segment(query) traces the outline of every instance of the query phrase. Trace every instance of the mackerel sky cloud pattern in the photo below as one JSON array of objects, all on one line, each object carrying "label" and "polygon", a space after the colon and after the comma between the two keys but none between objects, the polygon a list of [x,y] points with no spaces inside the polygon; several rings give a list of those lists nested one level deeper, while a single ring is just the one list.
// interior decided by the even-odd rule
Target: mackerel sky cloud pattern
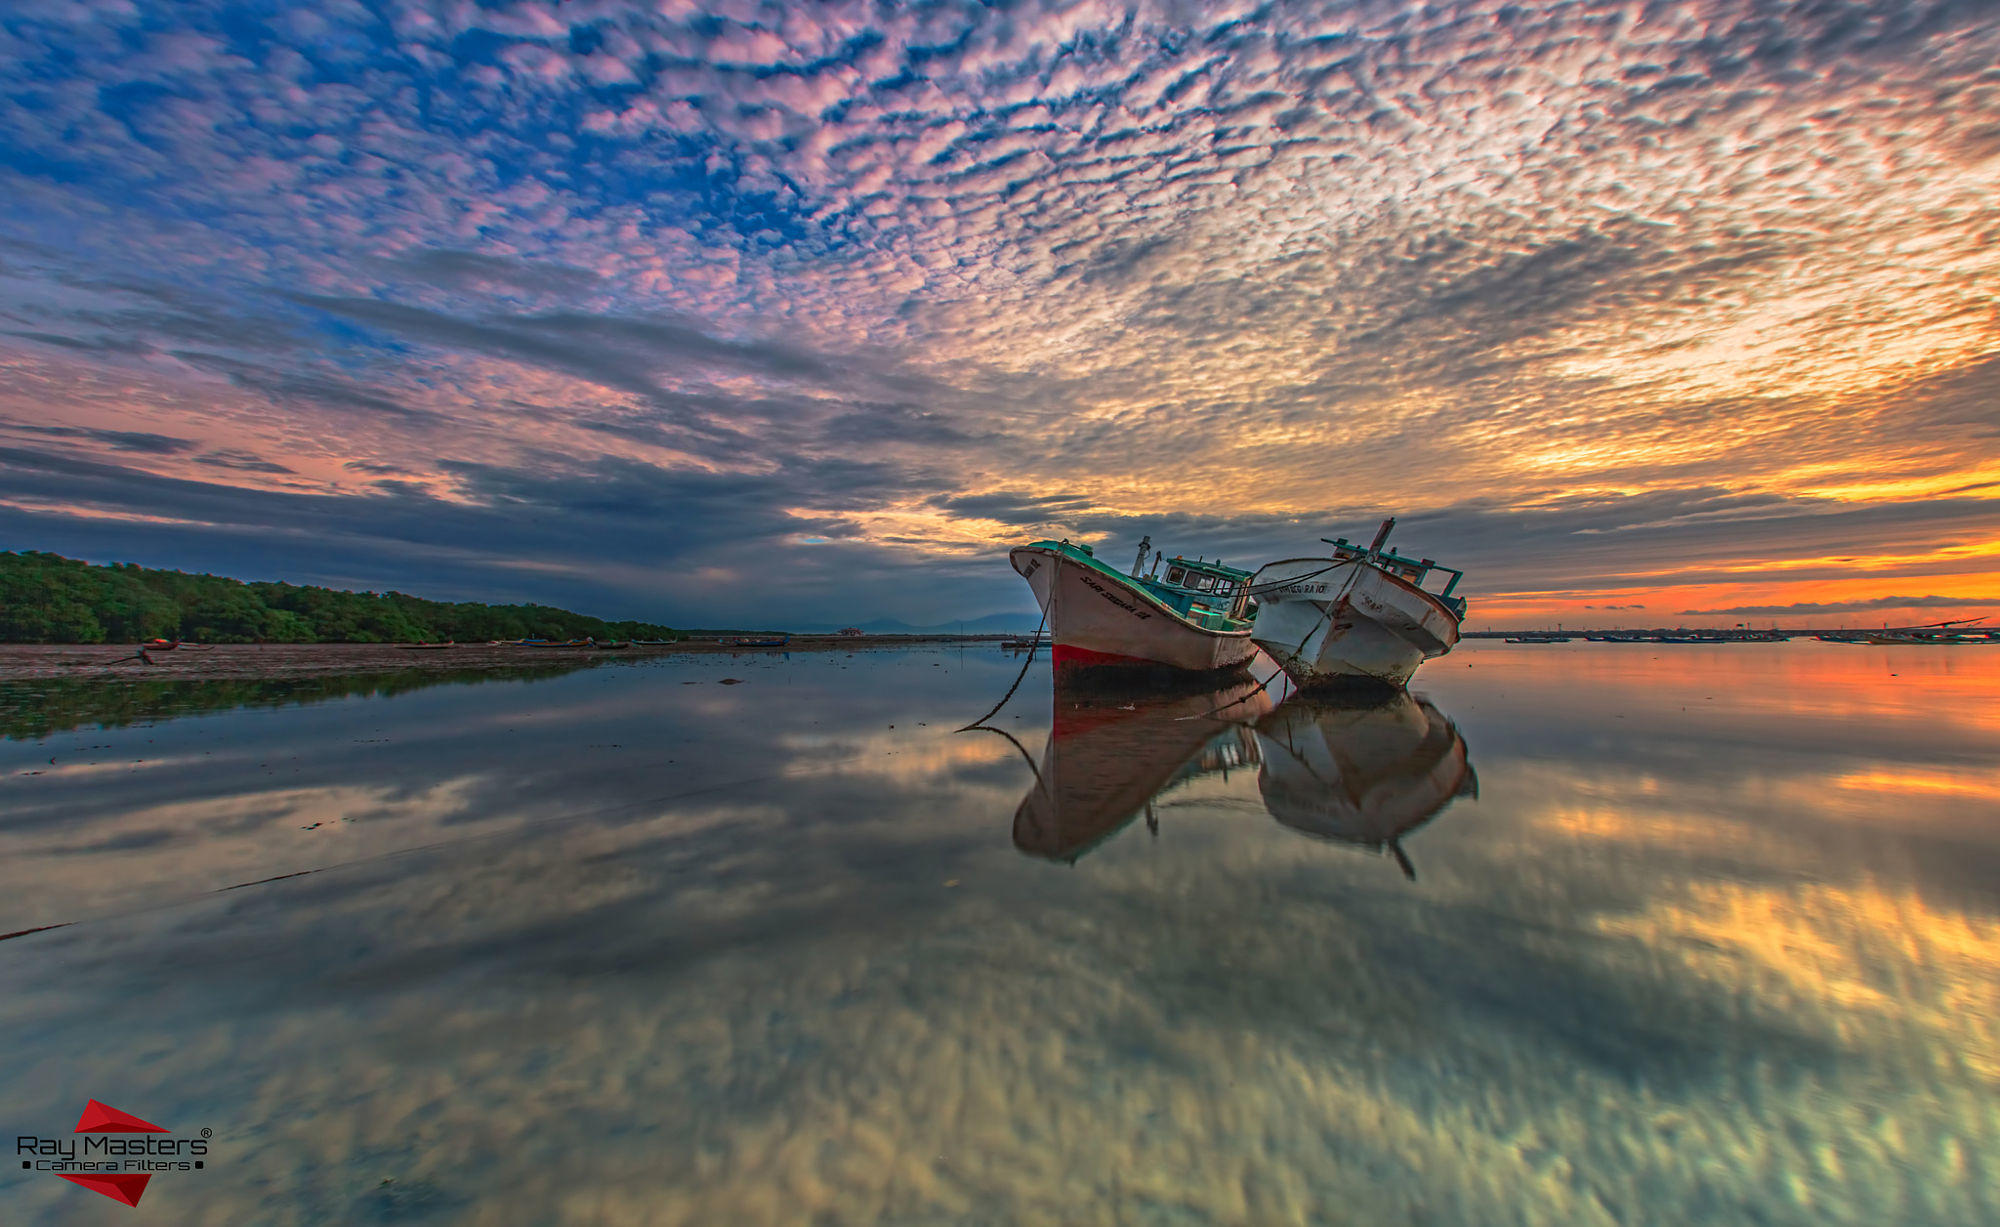
[{"label": "mackerel sky cloud pattern", "polygon": [[0,531],[11,546],[446,596],[534,597],[678,619],[946,619],[1024,605],[999,543],[1047,533],[1104,541],[1120,557],[1138,535],[1247,563],[1400,512],[1399,540],[1472,571],[1475,622],[1644,603],[1651,611],[1850,606],[1929,621],[2000,592],[2000,322],[2000,25],[1981,3],[873,4],[376,3],[212,6],[28,1],[0,15]]}]

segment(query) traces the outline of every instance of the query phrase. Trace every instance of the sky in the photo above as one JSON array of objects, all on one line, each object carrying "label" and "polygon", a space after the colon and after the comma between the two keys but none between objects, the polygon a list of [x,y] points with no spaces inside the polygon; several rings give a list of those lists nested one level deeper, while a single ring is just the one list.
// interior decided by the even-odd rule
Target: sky
[{"label": "sky", "polygon": [[129,3],[122,0],[13,0],[0,19],[0,547],[455,599],[529,600],[694,626],[955,619],[1034,608],[1005,548],[1044,536],[1086,541],[1122,565],[1139,541],[1250,566],[1400,517],[1392,544],[1467,570],[1468,625],[1878,624],[2000,612],[2000,31],[1989,3],[1737,0],[1643,3],[604,3]]}]

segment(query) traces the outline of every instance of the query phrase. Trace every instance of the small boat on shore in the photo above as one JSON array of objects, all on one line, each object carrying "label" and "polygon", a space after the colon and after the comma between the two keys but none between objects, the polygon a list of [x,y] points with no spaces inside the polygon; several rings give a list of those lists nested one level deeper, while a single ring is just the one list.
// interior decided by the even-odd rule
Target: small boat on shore
[{"label": "small boat on shore", "polygon": [[1054,667],[1061,672],[1080,669],[1159,670],[1192,673],[1223,673],[1245,668],[1256,651],[1246,613],[1249,573],[1202,559],[1153,557],[1151,573],[1144,574],[1149,537],[1140,543],[1138,560],[1129,575],[1095,558],[1092,547],[1064,541],[1040,541],[1012,549],[1009,562],[1028,583],[1045,614]]},{"label": "small boat on shore", "polygon": [[[1325,541],[1334,548],[1329,556],[1281,560],[1262,567],[1248,585],[1258,602],[1252,637],[1304,691],[1357,682],[1403,688],[1423,661],[1449,652],[1459,640],[1466,602],[1452,595],[1463,574],[1429,559],[1410,559],[1383,548],[1396,520],[1384,520],[1371,544],[1364,548],[1342,538]],[[1421,586],[1436,574],[1450,577],[1435,593]]]}]

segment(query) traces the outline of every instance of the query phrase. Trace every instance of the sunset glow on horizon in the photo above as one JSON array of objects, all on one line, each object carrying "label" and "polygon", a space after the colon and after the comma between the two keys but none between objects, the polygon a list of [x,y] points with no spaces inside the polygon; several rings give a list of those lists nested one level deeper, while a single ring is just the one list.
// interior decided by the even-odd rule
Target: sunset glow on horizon
[{"label": "sunset glow on horizon", "polygon": [[1397,517],[1396,546],[1467,571],[1468,626],[1893,625],[2000,613],[2000,31],[1982,5],[1932,2],[1424,3],[623,4],[600,1],[184,5],[28,0],[0,13],[0,547],[453,599],[528,600],[696,626],[947,620],[1035,608],[1004,556],[1009,544],[1067,536],[1126,566],[1139,542],[1252,566]]}]

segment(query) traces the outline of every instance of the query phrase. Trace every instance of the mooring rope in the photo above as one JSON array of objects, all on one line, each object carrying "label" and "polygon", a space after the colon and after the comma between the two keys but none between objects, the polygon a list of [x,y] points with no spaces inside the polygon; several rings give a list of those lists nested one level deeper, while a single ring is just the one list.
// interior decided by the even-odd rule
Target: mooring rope
[{"label": "mooring rope", "polygon": [[[1304,645],[1323,623],[1331,619],[1334,610],[1345,600],[1362,573],[1358,565],[1331,601],[1319,602],[1321,613],[1292,652],[1295,657],[1303,652]],[[1269,685],[1285,672],[1281,664],[1280,668],[1251,691],[1221,706],[1204,713],[1178,718],[1179,721],[1210,718],[1244,702],[1267,689]],[[1270,591],[1289,584],[1300,583],[1344,566],[1352,565],[1360,560],[1351,558],[1338,561],[1317,571],[1259,586],[1258,591]]]},{"label": "mooring rope", "polygon": [[1248,590],[1253,597],[1264,592],[1276,590],[1286,585],[1304,582],[1344,566],[1352,565],[1357,559],[1349,558],[1332,561],[1328,566],[1301,576],[1294,576],[1268,582],[1262,585],[1252,584]]},{"label": "mooring rope", "polygon": [[[1024,679],[1040,645],[1042,628],[1046,626],[1049,610],[1045,607],[1021,671],[1003,697],[986,714],[954,731],[958,732],[969,731],[979,727],[1000,711],[1013,696]],[[1055,601],[1055,582],[1058,577],[1051,575],[1050,604]]]},{"label": "mooring rope", "polygon": [[[1323,623],[1330,622],[1336,609],[1343,607],[1356,582],[1361,576],[1362,570],[1357,566],[1344,583],[1332,601],[1319,603],[1321,615],[1308,630],[1292,653],[1295,657],[1303,652],[1305,644]],[[1357,561],[1350,559],[1345,562]]]},{"label": "mooring rope", "polygon": [[1241,704],[1265,690],[1271,683],[1284,675],[1282,667],[1250,691],[1220,706],[1205,712],[1176,718],[1175,722],[1206,719],[1213,717],[1224,711]]},{"label": "mooring rope", "polygon": [[1037,787],[1046,793],[1048,789],[1037,764],[1019,740],[1005,730],[989,726],[980,725],[959,729],[954,732],[975,731],[984,731],[1001,736],[1011,743],[1028,765],[1036,780]]}]

